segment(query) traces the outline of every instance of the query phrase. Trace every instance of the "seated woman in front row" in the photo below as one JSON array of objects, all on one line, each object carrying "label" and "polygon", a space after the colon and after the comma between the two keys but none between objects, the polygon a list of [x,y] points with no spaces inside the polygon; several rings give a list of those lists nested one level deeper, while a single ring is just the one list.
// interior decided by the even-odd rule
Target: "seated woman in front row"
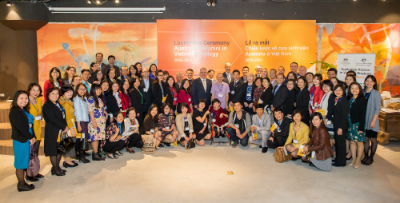
[{"label": "seated woman in front row", "polygon": [[[271,115],[265,112],[264,111],[264,105],[262,104],[257,104],[255,107],[256,113],[252,118],[252,125],[250,128],[251,132],[253,132],[253,136],[249,137],[249,142],[255,144],[259,145],[262,149],[262,153],[266,153],[268,149],[267,146],[267,142],[271,134],[270,130],[271,126]],[[255,133],[257,133],[257,138],[256,140]]]},{"label": "seated woman in front row", "polygon": [[141,148],[143,147],[143,143],[140,135],[139,134],[139,123],[137,119],[136,118],[137,113],[134,107],[130,107],[127,111],[128,118],[125,118],[123,123],[122,124],[122,135],[128,139],[125,139],[126,146],[126,150],[130,153],[135,153],[135,151],[131,148],[134,147]]},{"label": "seated woman in front row", "polygon": [[217,130],[216,134],[215,132],[215,137],[219,137],[219,135],[223,135],[223,129],[228,123],[228,119],[229,117],[225,110],[221,107],[221,102],[218,100],[220,99],[214,99],[212,100],[212,104],[209,108],[209,110],[212,121],[214,124]]},{"label": "seated woman in front row", "polygon": [[332,158],[333,153],[332,148],[330,142],[330,137],[327,129],[324,124],[322,115],[318,112],[314,112],[311,116],[312,125],[310,134],[311,138],[304,148],[305,155],[309,155],[311,152],[311,158],[308,160],[311,161],[310,166],[313,166],[321,170],[327,171],[331,171],[332,167]]},{"label": "seated woman in front row", "polygon": [[193,119],[194,131],[196,134],[196,143],[201,146],[205,146],[205,142],[204,139],[209,139],[211,138],[211,134],[209,132],[207,124],[208,124],[207,117],[207,116],[210,112],[209,111],[205,109],[206,103],[205,99],[199,99],[198,104],[198,109],[193,110]]},{"label": "seated woman in front row", "polygon": [[[161,109],[163,112],[159,114],[158,125],[159,129],[161,132],[161,138],[162,136],[161,142],[165,143],[168,146],[170,146],[170,142],[171,143],[175,141],[178,134],[178,132],[176,129],[175,121],[175,117],[173,113],[171,113],[171,109],[172,109],[171,105],[167,102],[166,102],[162,105]],[[162,145],[160,142],[160,147],[162,147]]]},{"label": "seated woman in front row", "polygon": [[[293,158],[292,160],[296,160],[301,157],[297,155],[301,145],[306,145],[309,141],[309,126],[302,122],[303,114],[302,116],[302,111],[298,110],[294,110],[292,115],[293,121],[290,125],[288,138],[287,139],[284,147],[285,147],[287,151],[291,153]],[[283,146],[279,148],[283,149]]]},{"label": "seated woman in front row", "polygon": [[143,125],[141,129],[140,127],[140,134],[143,135],[143,134],[152,135],[155,139],[155,144],[156,148],[158,147],[161,141],[161,131],[159,131],[158,124],[158,108],[156,104],[152,104],[149,108],[148,114],[146,116],[143,122]]},{"label": "seated woman in front row", "polygon": [[107,156],[112,159],[114,159],[119,158],[114,155],[122,156],[122,153],[119,152],[125,145],[124,137],[120,134],[122,134],[122,127],[121,125],[124,120],[123,112],[118,112],[115,116],[115,118],[107,128],[106,132],[105,143],[103,147],[103,151],[107,152],[109,154]]},{"label": "seated woman in front row", "polygon": [[192,118],[191,114],[188,113],[189,107],[187,103],[182,103],[177,111],[182,112],[176,116],[176,127],[178,131],[178,139],[181,145],[185,147],[187,149],[194,147],[194,140],[197,136],[194,134]]}]

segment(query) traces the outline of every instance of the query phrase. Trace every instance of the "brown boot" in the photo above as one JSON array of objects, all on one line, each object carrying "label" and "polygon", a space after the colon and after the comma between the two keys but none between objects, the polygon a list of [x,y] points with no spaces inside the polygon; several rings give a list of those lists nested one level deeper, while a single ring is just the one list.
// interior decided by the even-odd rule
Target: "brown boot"
[{"label": "brown boot", "polygon": [[126,150],[130,153],[135,153],[135,152],[131,147],[130,149],[127,145],[126,147]]}]

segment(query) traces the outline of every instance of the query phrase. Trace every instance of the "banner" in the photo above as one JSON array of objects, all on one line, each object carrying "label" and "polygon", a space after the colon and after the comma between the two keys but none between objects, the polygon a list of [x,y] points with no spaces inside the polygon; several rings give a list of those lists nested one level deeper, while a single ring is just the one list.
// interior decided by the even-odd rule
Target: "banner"
[{"label": "banner", "polygon": [[251,72],[255,72],[255,66],[260,65],[268,70],[272,68],[278,69],[279,66],[284,66],[286,73],[290,72],[290,63],[295,62],[308,68],[311,67],[310,62],[315,60],[315,44],[316,34],[315,30],[316,24],[316,20],[157,20],[157,27],[158,60],[159,68],[163,70],[167,69],[171,74],[191,68],[195,70],[195,75],[198,75],[200,68],[214,69],[218,72],[224,72],[224,64],[228,62],[232,64],[232,70],[237,69],[241,70],[243,66],[248,66]]},{"label": "banner", "polygon": [[366,76],[370,75],[374,75],[375,65],[375,54],[338,54],[337,61],[337,69],[338,73],[337,76],[339,80],[345,81],[345,77],[347,72],[351,70],[355,71],[357,76],[356,77],[357,82],[363,87],[364,87],[364,83]]}]

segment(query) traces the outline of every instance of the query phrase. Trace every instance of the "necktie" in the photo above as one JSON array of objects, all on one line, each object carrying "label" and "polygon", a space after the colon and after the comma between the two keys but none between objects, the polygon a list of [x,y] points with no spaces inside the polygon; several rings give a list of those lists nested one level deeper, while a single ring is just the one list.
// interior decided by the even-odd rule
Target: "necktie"
[{"label": "necktie", "polygon": [[278,121],[280,127],[281,124],[281,121]]},{"label": "necktie", "polygon": [[206,83],[205,79],[202,79],[203,86],[205,91],[206,91]]}]

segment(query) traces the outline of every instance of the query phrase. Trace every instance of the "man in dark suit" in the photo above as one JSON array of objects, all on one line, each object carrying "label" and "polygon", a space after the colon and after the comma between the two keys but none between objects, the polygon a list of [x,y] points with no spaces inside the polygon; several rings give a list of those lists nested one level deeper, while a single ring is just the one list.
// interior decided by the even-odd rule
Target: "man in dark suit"
[{"label": "man in dark suit", "polygon": [[[106,64],[102,62],[103,60],[103,54],[99,52],[100,53],[96,53],[96,62],[94,62],[98,65],[99,69],[103,71],[107,65],[108,64]],[[91,74],[96,70],[92,70],[91,68]]]},{"label": "man in dark suit", "polygon": [[187,69],[186,74],[187,77],[184,79],[187,79],[189,81],[190,85],[191,86],[193,82],[193,73],[194,73],[193,69]]},{"label": "man in dark suit", "polygon": [[200,77],[196,79],[193,81],[191,89],[193,101],[193,107],[197,109],[198,105],[198,101],[201,97],[202,98],[206,100],[206,108],[208,108],[211,103],[211,88],[212,84],[211,80],[206,78],[207,74],[207,69],[205,68],[201,68],[200,71]]},{"label": "man in dark suit", "polygon": [[333,68],[330,68],[327,73],[328,77],[329,80],[334,77],[336,77],[337,79],[339,84],[342,85],[344,82],[338,79],[337,77],[337,70]]},{"label": "man in dark suit", "polygon": [[150,106],[152,103],[152,86],[154,79],[153,81],[150,77],[149,79],[149,71],[147,68],[143,68],[142,73],[142,79],[140,84],[139,89],[143,96],[142,113],[142,115],[146,115]]},{"label": "man in dark suit", "polygon": [[276,81],[277,81],[277,84],[273,90],[274,95],[273,97],[271,110],[274,111],[275,108],[283,108],[283,105],[286,100],[289,91],[288,90],[285,84],[283,84],[284,80],[284,76],[282,73],[278,73]]},{"label": "man in dark suit", "polygon": [[181,72],[177,72],[175,75],[176,82],[175,83],[175,88],[178,92],[179,94],[179,88],[180,90],[182,83],[181,85],[183,78],[183,76]]},{"label": "man in dark suit", "polygon": [[232,80],[232,74],[230,73],[231,65],[229,62],[225,64],[225,72],[223,74],[223,78],[224,76],[223,82],[228,83],[226,84],[230,84]]},{"label": "man in dark suit", "polygon": [[285,118],[281,108],[275,108],[274,113],[276,128],[272,133],[272,134],[267,142],[267,147],[273,149],[278,147],[285,146],[284,145],[289,134],[290,123],[291,123],[290,119],[286,117]]},{"label": "man in dark suit", "polygon": [[245,96],[244,95],[246,90],[244,86],[244,82],[239,79],[240,73],[240,71],[236,69],[235,69],[232,74],[232,80],[230,84],[229,85],[230,89],[229,98],[229,106],[230,104],[233,108],[233,103],[231,102],[237,100],[241,102],[242,106],[245,98]]},{"label": "man in dark suit", "polygon": [[110,70],[108,69],[114,68],[115,70],[115,72],[117,79],[120,75],[120,68],[118,66],[114,65],[115,61],[115,56],[111,55],[108,58],[109,64],[109,65],[105,66],[107,67],[101,69],[103,73],[104,76],[106,76],[108,71]]},{"label": "man in dark suit", "polygon": [[[247,80],[247,73],[249,72],[249,68],[246,66],[245,65],[242,69],[242,75],[244,76],[240,77],[240,79],[244,84]],[[255,78],[254,79],[255,81]]]}]

